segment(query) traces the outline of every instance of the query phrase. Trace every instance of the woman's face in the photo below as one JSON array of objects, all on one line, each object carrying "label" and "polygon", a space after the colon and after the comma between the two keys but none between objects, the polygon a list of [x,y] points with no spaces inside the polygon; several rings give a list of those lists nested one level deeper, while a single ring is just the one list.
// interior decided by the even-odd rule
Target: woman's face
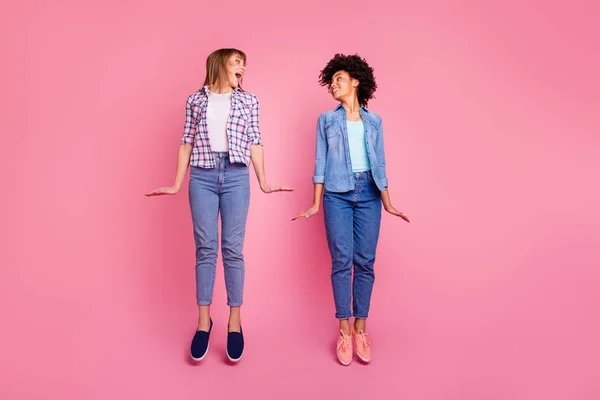
[{"label": "woman's face", "polygon": [[335,100],[340,101],[344,99],[351,99],[356,93],[356,89],[359,83],[358,80],[351,78],[349,74],[346,71],[340,70],[333,75],[332,80],[329,86],[329,91]]},{"label": "woman's face", "polygon": [[234,54],[226,61],[227,79],[227,83],[234,89],[241,86],[245,70],[245,64],[243,58],[238,54]]}]

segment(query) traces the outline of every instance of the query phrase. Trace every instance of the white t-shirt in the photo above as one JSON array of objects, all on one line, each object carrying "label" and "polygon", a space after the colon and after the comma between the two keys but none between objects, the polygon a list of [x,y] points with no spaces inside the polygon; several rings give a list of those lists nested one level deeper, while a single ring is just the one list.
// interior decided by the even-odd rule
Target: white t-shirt
[{"label": "white t-shirt", "polygon": [[232,92],[224,94],[217,94],[211,93],[208,98],[207,113],[207,123],[209,139],[212,151],[217,152],[228,152],[229,148],[226,127],[231,108],[231,102]]}]

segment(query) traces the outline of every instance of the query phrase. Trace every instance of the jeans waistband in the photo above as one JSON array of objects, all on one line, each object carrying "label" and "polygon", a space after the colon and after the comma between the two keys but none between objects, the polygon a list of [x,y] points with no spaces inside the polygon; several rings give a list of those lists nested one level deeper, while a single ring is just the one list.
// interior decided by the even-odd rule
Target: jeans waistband
[{"label": "jeans waistband", "polygon": [[227,158],[229,157],[229,153],[227,152],[213,152],[213,155],[217,158]]},{"label": "jeans waistband", "polygon": [[371,179],[373,178],[372,173],[370,170],[367,171],[353,172],[353,176],[354,175],[356,179],[364,178]]}]

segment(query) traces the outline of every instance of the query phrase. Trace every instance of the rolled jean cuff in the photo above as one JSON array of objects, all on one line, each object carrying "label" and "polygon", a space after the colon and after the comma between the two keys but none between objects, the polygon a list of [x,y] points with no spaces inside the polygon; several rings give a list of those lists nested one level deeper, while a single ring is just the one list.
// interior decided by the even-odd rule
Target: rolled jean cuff
[{"label": "rolled jean cuff", "polygon": [[344,316],[338,316],[336,313],[336,318],[339,320],[348,319],[352,317],[352,315]]}]

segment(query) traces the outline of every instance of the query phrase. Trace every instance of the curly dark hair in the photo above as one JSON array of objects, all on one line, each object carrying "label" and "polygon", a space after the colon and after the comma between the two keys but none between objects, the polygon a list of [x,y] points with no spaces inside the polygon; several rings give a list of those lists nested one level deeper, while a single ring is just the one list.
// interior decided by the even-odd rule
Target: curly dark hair
[{"label": "curly dark hair", "polygon": [[341,70],[345,71],[349,74],[351,78],[359,80],[359,85],[357,89],[358,100],[360,104],[366,107],[369,100],[373,98],[376,90],[377,86],[373,72],[373,68],[369,66],[365,59],[356,54],[352,55],[336,54],[327,64],[324,69],[320,71],[319,82],[321,86],[330,86],[334,74]]}]

